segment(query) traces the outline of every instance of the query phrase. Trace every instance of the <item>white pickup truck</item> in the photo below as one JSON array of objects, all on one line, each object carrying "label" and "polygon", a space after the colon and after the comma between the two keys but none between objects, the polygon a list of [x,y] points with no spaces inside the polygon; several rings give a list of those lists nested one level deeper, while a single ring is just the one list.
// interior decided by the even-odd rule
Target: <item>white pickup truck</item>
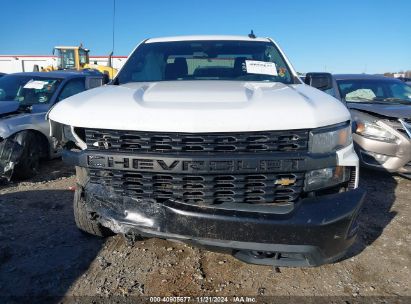
[{"label": "white pickup truck", "polygon": [[357,219],[365,193],[358,188],[358,159],[353,149],[350,114],[342,102],[302,82],[284,54],[272,39],[249,36],[186,36],[148,39],[138,45],[114,80],[108,85],[88,91],[58,103],[49,114],[52,135],[65,145],[64,160],[76,166],[78,186],[75,193],[74,208],[76,223],[81,230],[100,236],[118,233],[131,237],[156,237],[193,243],[216,250],[227,251],[245,262],[280,266],[315,266],[341,259],[354,240],[358,229]]}]

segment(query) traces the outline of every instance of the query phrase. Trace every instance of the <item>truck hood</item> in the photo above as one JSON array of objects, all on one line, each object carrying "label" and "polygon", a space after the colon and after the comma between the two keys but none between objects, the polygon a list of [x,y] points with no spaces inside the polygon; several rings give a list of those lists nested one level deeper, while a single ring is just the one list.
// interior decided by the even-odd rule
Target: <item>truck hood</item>
[{"label": "truck hood", "polygon": [[411,105],[399,104],[381,104],[373,103],[375,104],[365,103],[347,103],[347,106],[351,109],[355,109],[364,111],[381,115],[389,117],[398,118],[411,118]]},{"label": "truck hood", "polygon": [[12,113],[17,111],[19,107],[19,103],[16,101],[0,101],[0,117],[4,116],[7,114]]},{"label": "truck hood", "polygon": [[346,107],[340,102],[327,94],[304,84],[296,85],[287,85],[280,83],[248,82],[235,81],[163,81],[165,82],[131,83],[119,86],[109,85],[90,90],[66,99],[56,105],[49,113],[49,118],[57,122],[78,127],[127,130],[186,132],[222,132],[303,129],[319,127],[339,123],[350,119],[350,115]]}]

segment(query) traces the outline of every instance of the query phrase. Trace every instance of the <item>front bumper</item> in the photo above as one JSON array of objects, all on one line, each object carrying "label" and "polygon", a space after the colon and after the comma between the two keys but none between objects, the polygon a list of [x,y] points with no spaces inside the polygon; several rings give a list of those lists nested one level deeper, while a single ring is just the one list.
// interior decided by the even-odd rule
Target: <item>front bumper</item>
[{"label": "front bumper", "polygon": [[[336,153],[319,157],[295,154],[291,160],[288,154],[280,155],[242,155],[236,156],[242,165],[240,169],[230,166],[216,167],[216,162],[228,163],[222,157],[205,159],[195,158],[194,161],[202,161],[204,166],[184,166],[185,161],[190,163],[194,160],[179,154],[178,158],[165,155],[160,157],[167,167],[160,166],[145,154],[143,162],[141,156],[116,153],[110,153],[91,151],[66,151],[63,155],[64,161],[91,171],[102,170],[110,174],[100,177],[109,180],[96,181],[94,177],[78,191],[83,191],[89,213],[102,224],[115,232],[133,236],[137,235],[150,236],[192,243],[220,251],[230,252],[238,258],[249,263],[282,266],[317,266],[334,261],[343,256],[355,240],[358,227],[357,218],[363,202],[365,192],[356,188],[358,181],[358,159],[350,145]],[[209,170],[221,169],[225,173],[231,168],[230,174],[239,174],[245,171],[255,171],[251,160],[261,165],[259,170],[268,169],[272,172],[286,172],[294,168],[298,172],[306,172],[310,170],[335,166],[348,166],[356,168],[354,184],[345,192],[301,198],[289,205],[273,204],[227,203],[213,204],[195,204],[181,201],[172,196],[166,200],[160,201],[151,198],[147,193],[139,198],[118,188],[117,171],[134,173],[153,171],[163,174],[171,171],[171,167],[180,173],[188,170],[210,174]],[[268,160],[276,168],[267,168]],[[141,162],[147,167],[140,169]],[[124,180],[120,180],[121,185],[125,187]]]},{"label": "front bumper", "polygon": [[355,147],[361,163],[364,167],[391,172],[396,172],[407,176],[411,176],[411,141],[405,139],[400,141],[399,143],[388,143],[366,138],[357,134],[353,134],[353,138],[355,143]]},{"label": "front bumper", "polygon": [[334,261],[341,257],[354,242],[358,227],[357,218],[363,202],[364,191],[357,189],[342,193],[300,200],[293,212],[281,214],[271,212],[269,207],[257,212],[250,210],[239,210],[235,211],[211,206],[196,206],[171,200],[161,203],[151,200],[141,200],[126,196],[116,195],[103,185],[87,184],[84,190],[88,209],[95,214],[101,223],[115,232],[130,235],[150,236],[192,243],[218,250],[228,250],[238,258],[250,263],[280,266],[317,266]]}]

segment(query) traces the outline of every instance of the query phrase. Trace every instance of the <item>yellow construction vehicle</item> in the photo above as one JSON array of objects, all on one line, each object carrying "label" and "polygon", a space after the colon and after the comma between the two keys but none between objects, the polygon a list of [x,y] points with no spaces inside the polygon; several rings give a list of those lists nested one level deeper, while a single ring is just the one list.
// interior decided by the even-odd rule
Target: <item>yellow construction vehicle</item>
[{"label": "yellow construction vehicle", "polygon": [[118,71],[111,66],[111,53],[108,57],[108,66],[96,65],[90,64],[89,59],[89,50],[84,48],[81,45],[77,47],[71,46],[56,46],[53,51],[53,54],[57,56],[57,66],[47,66],[41,70],[46,72],[58,70],[83,70],[87,69],[92,70],[97,70],[102,73],[107,75],[111,80],[116,74]]}]

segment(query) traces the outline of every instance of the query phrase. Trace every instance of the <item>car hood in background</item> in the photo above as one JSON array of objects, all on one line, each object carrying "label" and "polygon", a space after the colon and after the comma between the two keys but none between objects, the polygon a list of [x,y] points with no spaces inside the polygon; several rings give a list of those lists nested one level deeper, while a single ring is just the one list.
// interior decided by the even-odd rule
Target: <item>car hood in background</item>
[{"label": "car hood in background", "polygon": [[16,101],[0,101],[0,117],[10,113],[13,113],[17,111],[19,107],[19,103]]},{"label": "car hood in background", "polygon": [[307,85],[287,85],[280,83],[250,82],[238,81],[216,81],[172,81],[141,83],[130,83],[118,86],[110,85],[90,90],[68,98],[56,104],[49,114],[49,118],[54,121],[72,126],[93,128],[127,130],[186,132],[222,132],[303,129],[314,128],[338,123],[350,119],[350,115],[346,107],[336,99]]},{"label": "car hood in background", "polygon": [[411,103],[408,105],[402,104],[398,104],[392,103],[394,104],[363,103],[351,103],[347,102],[348,108],[353,109],[361,110],[389,117],[398,118],[411,118]]}]

